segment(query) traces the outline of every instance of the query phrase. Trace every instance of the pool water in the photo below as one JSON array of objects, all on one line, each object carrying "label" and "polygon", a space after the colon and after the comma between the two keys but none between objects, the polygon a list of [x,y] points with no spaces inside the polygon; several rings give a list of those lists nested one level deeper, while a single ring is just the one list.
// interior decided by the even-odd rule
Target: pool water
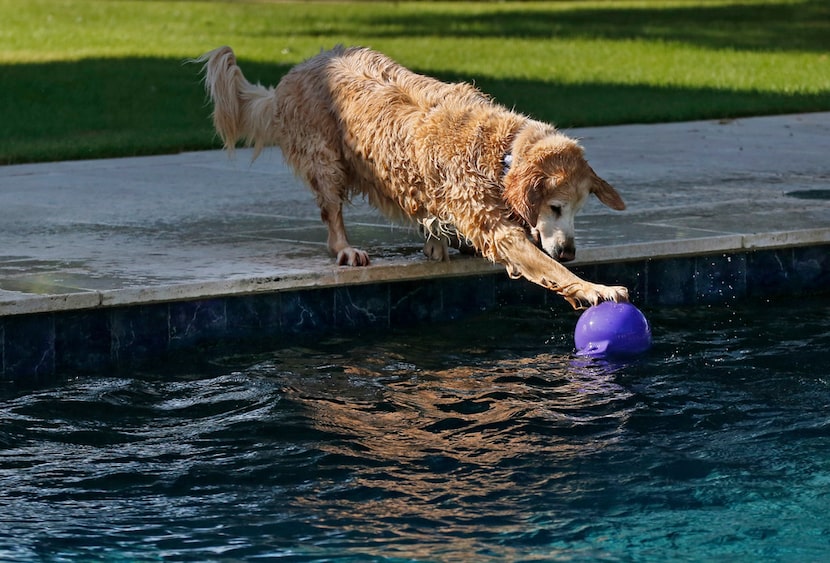
[{"label": "pool water", "polygon": [[465,322],[330,339],[309,345],[185,359],[154,371],[75,379],[34,390],[3,389],[0,398],[0,561],[236,560],[335,561],[820,561],[830,556],[830,297],[709,307],[644,310],[653,326],[655,345],[647,355],[621,364],[576,357],[572,352],[575,316],[561,309],[506,308]]}]

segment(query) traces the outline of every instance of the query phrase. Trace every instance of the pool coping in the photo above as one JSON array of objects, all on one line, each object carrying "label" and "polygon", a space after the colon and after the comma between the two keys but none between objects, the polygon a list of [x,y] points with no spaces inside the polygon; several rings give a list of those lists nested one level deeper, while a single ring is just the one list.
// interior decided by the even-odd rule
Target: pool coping
[{"label": "pool coping", "polygon": [[[336,334],[456,321],[500,306],[521,305],[538,307],[541,314],[576,315],[559,296],[523,280],[510,280],[504,272],[476,258],[463,258],[453,267],[444,266],[445,275],[416,276],[385,281],[349,280],[322,277],[307,285],[278,288],[280,281],[266,281],[267,289],[209,295],[197,286],[186,286],[193,298],[103,306],[0,317],[0,380],[28,386],[58,377],[117,371],[156,362],[173,354],[219,344],[226,346],[247,342],[266,342],[269,347]],[[585,278],[628,286],[634,304],[644,307],[736,304],[747,299],[827,293],[830,286],[830,243],[738,249],[735,253],[716,250],[706,253],[640,258],[626,261],[582,262],[573,269]]]},{"label": "pool coping", "polygon": [[[424,279],[495,274],[503,271],[503,267],[480,258],[457,255],[447,262],[432,262],[418,258],[359,268],[331,266],[292,273],[277,269],[272,275],[233,278],[219,281],[210,280],[146,287],[51,294],[46,295],[24,294],[0,300],[0,318],[21,315],[126,306],[137,306],[174,301],[214,298],[262,293],[295,291],[351,285],[379,284]],[[587,248],[580,251],[580,258],[567,265],[578,270],[593,265],[632,261],[677,258],[691,256],[816,245],[830,243],[830,227],[763,233],[724,235],[677,241],[665,241]],[[612,283],[607,280],[591,280],[600,283]]]}]

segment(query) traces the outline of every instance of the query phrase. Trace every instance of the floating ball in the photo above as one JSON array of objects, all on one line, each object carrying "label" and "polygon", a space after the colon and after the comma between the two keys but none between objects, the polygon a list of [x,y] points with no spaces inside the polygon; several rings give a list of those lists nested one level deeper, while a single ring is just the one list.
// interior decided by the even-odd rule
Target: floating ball
[{"label": "floating ball", "polygon": [[629,303],[617,303],[608,301],[588,308],[580,317],[576,326],[574,338],[578,355],[599,356],[631,356],[639,354],[649,349],[651,345],[651,330],[647,320],[641,311]]}]

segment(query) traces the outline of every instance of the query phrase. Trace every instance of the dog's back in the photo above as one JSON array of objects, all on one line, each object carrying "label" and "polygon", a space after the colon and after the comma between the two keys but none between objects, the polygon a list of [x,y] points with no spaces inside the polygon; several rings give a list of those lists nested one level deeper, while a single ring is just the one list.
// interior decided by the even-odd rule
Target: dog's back
[{"label": "dog's back", "polygon": [[[449,176],[456,172],[470,173],[469,168],[447,165],[465,155],[472,147],[493,153],[477,155],[483,173],[497,181],[501,170],[501,162],[511,137],[528,120],[493,103],[491,99],[469,84],[444,82],[412,72],[382,54],[367,49],[339,47],[322,53],[292,69],[276,88],[285,138],[281,145],[288,161],[296,167],[304,162],[310,133],[319,142],[340,153],[340,161],[349,168],[351,189],[369,195],[371,202],[391,217],[420,220],[432,215],[451,222],[446,216],[447,184],[458,184],[461,178]],[[469,192],[468,197],[482,196]]]},{"label": "dog's back", "polygon": [[313,80],[328,87],[325,92],[336,105],[339,100],[364,96],[381,97],[401,95],[404,102],[421,111],[427,111],[436,106],[454,100],[461,104],[489,103],[489,99],[475,88],[465,83],[449,84],[430,77],[414,73],[381,53],[364,48],[339,46],[322,53],[294,67],[284,79],[289,81],[294,74],[299,81]]}]

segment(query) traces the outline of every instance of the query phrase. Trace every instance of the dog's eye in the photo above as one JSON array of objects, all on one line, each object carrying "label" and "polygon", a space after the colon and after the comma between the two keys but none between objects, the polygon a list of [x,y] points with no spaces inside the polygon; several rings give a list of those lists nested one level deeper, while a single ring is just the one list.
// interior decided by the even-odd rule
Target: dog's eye
[{"label": "dog's eye", "polygon": [[554,205],[549,207],[551,210],[557,218],[561,216],[562,212],[562,207],[560,206]]}]

